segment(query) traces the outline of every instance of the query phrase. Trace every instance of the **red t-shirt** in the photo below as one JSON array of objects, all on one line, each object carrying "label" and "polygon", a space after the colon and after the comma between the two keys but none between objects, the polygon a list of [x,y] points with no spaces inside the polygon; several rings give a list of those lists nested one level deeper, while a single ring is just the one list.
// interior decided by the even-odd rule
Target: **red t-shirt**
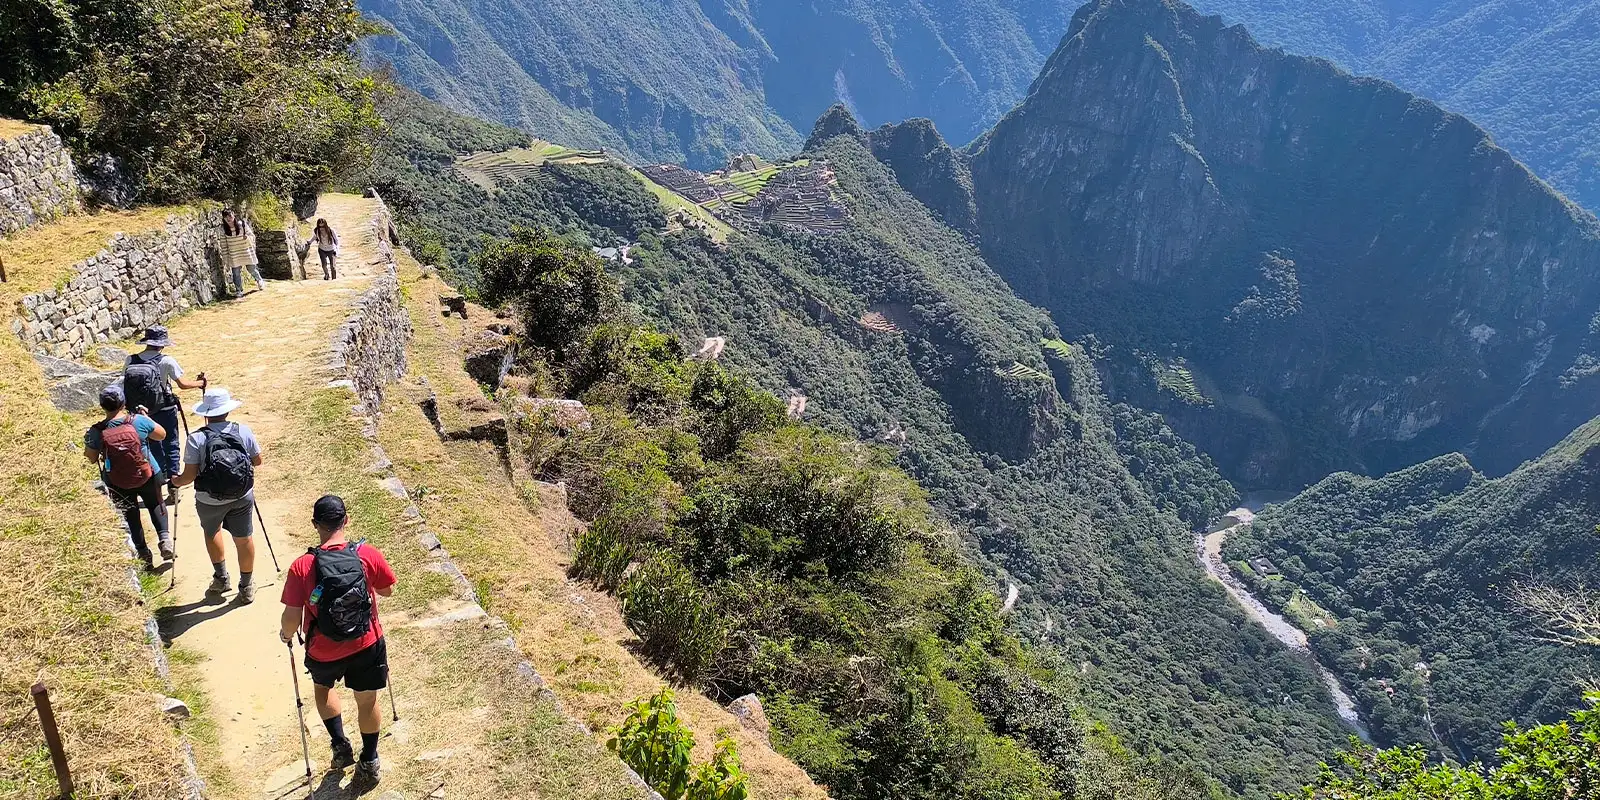
[{"label": "red t-shirt", "polygon": [[[314,557],[309,553],[303,554],[293,562],[284,583],[281,600],[285,606],[303,608],[301,631],[306,637],[308,654],[311,659],[322,662],[331,662],[350,656],[375,644],[382,634],[378,613],[376,592],[393,586],[397,583],[396,575],[380,551],[375,546],[363,543],[358,550],[373,603],[372,624],[367,634],[360,638],[346,641],[336,641],[311,631],[317,608],[309,604],[311,592],[316,587],[313,577]],[[324,547],[330,551],[342,549],[349,543],[341,543]]]}]

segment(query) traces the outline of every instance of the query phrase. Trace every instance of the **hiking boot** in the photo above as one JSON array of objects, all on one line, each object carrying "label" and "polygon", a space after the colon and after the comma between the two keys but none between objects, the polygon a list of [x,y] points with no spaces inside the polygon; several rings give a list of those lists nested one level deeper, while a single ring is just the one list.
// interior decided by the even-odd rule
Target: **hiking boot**
[{"label": "hiking boot", "polygon": [[253,603],[256,592],[256,586],[252,583],[250,584],[241,584],[237,595],[235,599],[238,604],[245,605]]},{"label": "hiking boot", "polygon": [[207,590],[207,594],[220,595],[229,591],[232,587],[230,578],[225,575],[220,576],[214,576]]},{"label": "hiking boot", "polygon": [[151,572],[155,571],[154,556],[150,550],[145,549],[138,552],[139,559],[143,562],[145,570]]},{"label": "hiking boot", "polygon": [[381,771],[379,758],[375,757],[369,760],[357,761],[352,783],[358,783],[377,784],[380,779]]},{"label": "hiking boot", "polygon": [[332,743],[332,754],[330,759],[329,770],[340,771],[356,763],[355,757],[350,742],[346,740]]},{"label": "hiking boot", "polygon": [[158,542],[159,553],[164,560],[169,562],[175,560],[175,553],[172,542],[169,538]]}]

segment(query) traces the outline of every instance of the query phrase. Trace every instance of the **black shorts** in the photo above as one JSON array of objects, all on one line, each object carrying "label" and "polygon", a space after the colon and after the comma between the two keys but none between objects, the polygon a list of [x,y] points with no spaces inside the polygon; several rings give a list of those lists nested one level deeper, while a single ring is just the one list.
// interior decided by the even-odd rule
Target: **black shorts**
[{"label": "black shorts", "polygon": [[315,685],[332,688],[342,679],[349,689],[356,692],[377,691],[386,688],[388,670],[385,638],[381,637],[373,645],[350,656],[331,662],[316,661],[307,656],[304,663]]}]

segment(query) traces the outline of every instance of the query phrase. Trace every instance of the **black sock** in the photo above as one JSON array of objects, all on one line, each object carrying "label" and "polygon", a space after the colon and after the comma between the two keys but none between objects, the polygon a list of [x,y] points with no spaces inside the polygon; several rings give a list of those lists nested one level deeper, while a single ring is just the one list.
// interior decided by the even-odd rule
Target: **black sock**
[{"label": "black sock", "polygon": [[348,744],[348,740],[343,727],[342,719],[342,715],[336,715],[332,717],[322,720],[332,740],[335,744],[342,743]]},{"label": "black sock", "polygon": [[253,573],[249,572],[241,572],[239,586],[242,588],[252,584]]},{"label": "black sock", "polygon": [[369,733],[363,732],[361,735],[363,744],[360,756],[360,760],[365,761],[372,761],[378,759],[378,747],[379,733]]},{"label": "black sock", "polygon": [[214,577],[225,579],[227,578],[226,562],[224,561],[213,562]]}]

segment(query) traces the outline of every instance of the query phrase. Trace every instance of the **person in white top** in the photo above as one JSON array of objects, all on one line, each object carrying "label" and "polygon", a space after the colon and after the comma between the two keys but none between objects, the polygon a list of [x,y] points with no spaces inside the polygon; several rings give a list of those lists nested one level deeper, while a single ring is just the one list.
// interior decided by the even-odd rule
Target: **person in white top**
[{"label": "person in white top", "polygon": [[340,241],[338,236],[325,219],[319,218],[313,233],[313,238],[316,244],[323,274],[324,280],[331,280],[337,278],[336,258],[340,248]]}]

